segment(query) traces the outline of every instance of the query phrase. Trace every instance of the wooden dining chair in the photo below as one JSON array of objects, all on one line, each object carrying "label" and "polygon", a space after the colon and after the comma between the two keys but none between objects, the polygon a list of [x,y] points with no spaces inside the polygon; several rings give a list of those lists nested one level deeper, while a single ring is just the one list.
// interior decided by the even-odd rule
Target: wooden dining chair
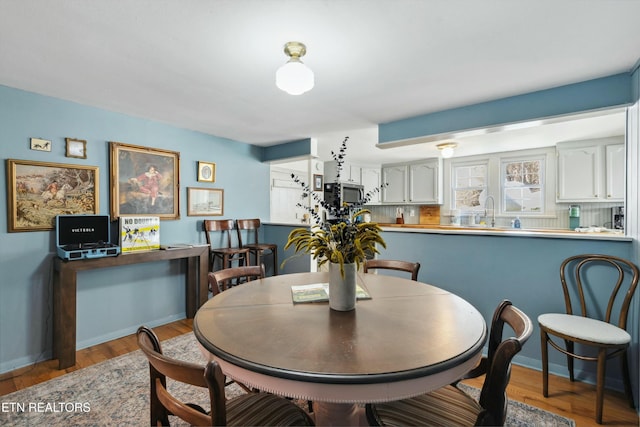
[{"label": "wooden dining chair", "polygon": [[417,281],[418,274],[420,267],[420,262],[412,262],[397,260],[372,259],[365,261],[363,269],[364,273],[370,272],[368,270],[379,269],[384,269],[408,272],[411,274],[411,280]]},{"label": "wooden dining chair", "polygon": [[[236,225],[240,247],[249,249],[250,257],[252,254],[255,261],[254,265],[260,265],[262,262],[262,258],[266,255],[270,255],[273,263],[273,275],[278,275],[278,245],[274,243],[259,243],[259,230],[261,226],[261,221],[257,218],[253,219],[236,219]],[[243,239],[243,232],[246,233]]]},{"label": "wooden dining chair", "polygon": [[[491,324],[487,356],[482,358],[478,366],[468,373],[463,379],[486,375],[478,402],[456,386],[457,382],[426,394],[403,400],[366,405],[367,420],[372,425],[380,426],[389,425],[416,426],[438,425],[445,426],[501,426],[505,423],[507,408],[506,388],[510,379],[511,360],[522,348],[533,332],[533,324],[529,317],[507,300],[503,300],[495,310]],[[503,338],[505,323],[515,332],[515,337]]]},{"label": "wooden dining chair", "polygon": [[209,290],[214,296],[228,288],[230,283],[234,278],[239,283],[241,283],[265,277],[265,269],[263,263],[258,266],[243,266],[224,269],[208,273]]},{"label": "wooden dining chair", "polygon": [[[605,377],[607,360],[620,356],[625,393],[631,406],[635,408],[627,353],[632,337],[626,330],[629,307],[639,281],[639,268],[628,260],[609,255],[585,254],[569,257],[563,261],[560,268],[560,279],[564,295],[566,313],[551,313],[541,314],[538,318],[541,335],[542,364],[543,372],[543,395],[548,398],[548,344],[567,356],[570,381],[574,381],[574,359],[597,362],[596,383],[596,422],[602,424]],[[576,352],[575,343],[597,349],[597,356],[586,354],[584,346],[581,352]],[[597,307],[597,301],[607,301],[607,307]],[[564,347],[553,339],[564,340]]]},{"label": "wooden dining chair", "polygon": [[[235,229],[235,222],[230,219],[225,219],[221,220],[203,220],[203,230],[205,234],[206,241],[210,248],[210,254],[209,271],[213,271],[216,267],[216,261],[220,259],[220,268],[223,269],[233,267],[235,262],[238,265],[248,265],[248,259],[249,249],[241,247],[235,244],[232,238],[232,233]],[[213,238],[213,233],[220,233],[221,238],[220,242],[224,244],[220,248]]]},{"label": "wooden dining chair", "polygon": [[[267,393],[249,393],[227,400],[225,394],[223,373],[217,362],[211,360],[205,367],[165,356],[162,351],[160,343],[154,331],[142,325],[137,332],[137,340],[139,346],[149,361],[150,383],[150,425],[169,426],[169,416],[173,415],[192,425],[227,426],[249,426],[253,425],[276,426],[306,426],[313,425],[313,421],[305,411],[289,400]],[[210,409],[208,412],[200,406],[183,402],[167,389],[167,378],[208,390]]]}]

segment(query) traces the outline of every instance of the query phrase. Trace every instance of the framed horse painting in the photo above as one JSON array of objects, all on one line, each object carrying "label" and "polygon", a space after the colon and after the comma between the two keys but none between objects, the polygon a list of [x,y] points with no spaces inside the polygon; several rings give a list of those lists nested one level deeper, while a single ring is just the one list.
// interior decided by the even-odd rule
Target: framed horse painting
[{"label": "framed horse painting", "polygon": [[99,199],[98,195],[99,183],[98,167],[20,160],[6,159],[7,180],[8,232],[38,231],[55,229],[55,216],[73,214],[99,214]]}]

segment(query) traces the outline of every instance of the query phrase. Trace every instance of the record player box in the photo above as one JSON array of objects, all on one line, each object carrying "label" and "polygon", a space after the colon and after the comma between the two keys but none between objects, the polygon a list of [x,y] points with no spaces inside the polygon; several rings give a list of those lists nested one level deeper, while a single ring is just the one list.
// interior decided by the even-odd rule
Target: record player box
[{"label": "record player box", "polygon": [[111,243],[110,218],[108,215],[58,215],[56,218],[56,243],[57,253],[60,258],[67,260],[75,260],[89,258],[96,258],[110,256],[117,256],[120,252],[119,245]]}]

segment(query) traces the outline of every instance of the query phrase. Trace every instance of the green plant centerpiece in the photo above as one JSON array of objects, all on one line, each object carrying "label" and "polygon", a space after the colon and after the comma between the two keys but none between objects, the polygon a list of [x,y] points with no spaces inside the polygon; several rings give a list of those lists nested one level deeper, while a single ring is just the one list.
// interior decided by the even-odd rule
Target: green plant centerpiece
[{"label": "green plant centerpiece", "polygon": [[[381,235],[382,230],[376,222],[364,222],[364,215],[371,213],[361,206],[368,203],[371,199],[385,184],[368,192],[360,205],[346,204],[338,207],[326,202],[303,181],[293,173],[291,178],[303,188],[302,198],[306,199],[310,196],[314,200],[314,204],[323,207],[322,212],[301,203],[296,204],[309,213],[315,224],[308,227],[294,229],[289,235],[285,248],[293,247],[298,254],[309,254],[317,261],[319,267],[328,262],[340,265],[340,273],[344,278],[345,272],[345,264],[356,264],[357,270],[367,257],[379,252],[377,245],[386,248],[386,244]],[[337,166],[337,177],[338,182],[344,161],[348,137],[343,140],[339,152],[331,152]]]}]

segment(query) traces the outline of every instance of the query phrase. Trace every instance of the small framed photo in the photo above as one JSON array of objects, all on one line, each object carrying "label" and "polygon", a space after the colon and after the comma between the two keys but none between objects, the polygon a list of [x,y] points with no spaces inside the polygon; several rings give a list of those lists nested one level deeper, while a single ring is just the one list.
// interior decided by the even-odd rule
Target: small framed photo
[{"label": "small framed photo", "polygon": [[198,188],[188,187],[187,200],[187,216],[219,216],[223,215],[223,189]]},{"label": "small framed photo", "polygon": [[30,149],[38,151],[43,151],[50,152],[51,150],[51,145],[52,145],[50,140],[48,140],[37,138],[30,138]]},{"label": "small framed photo", "polygon": [[66,144],[66,157],[78,158],[87,159],[86,150],[86,140],[82,140],[70,138],[65,138]]},{"label": "small framed photo", "polygon": [[198,173],[197,180],[200,182],[211,182],[211,183],[215,182],[215,167],[216,167],[215,163],[206,162],[198,161]]},{"label": "small framed photo", "polygon": [[313,191],[322,191],[323,189],[323,175],[318,174],[314,174],[313,177]]}]

